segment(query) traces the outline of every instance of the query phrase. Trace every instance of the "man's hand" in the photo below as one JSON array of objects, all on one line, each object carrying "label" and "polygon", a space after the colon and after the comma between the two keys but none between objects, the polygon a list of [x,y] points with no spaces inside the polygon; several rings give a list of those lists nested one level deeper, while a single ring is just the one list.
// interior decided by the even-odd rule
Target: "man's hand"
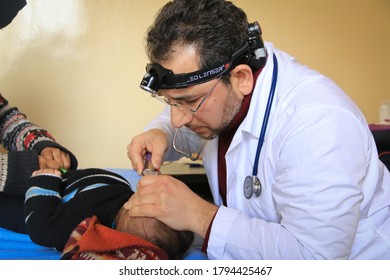
[{"label": "man's hand", "polygon": [[144,168],[144,158],[148,152],[152,154],[151,161],[155,169],[160,170],[162,163],[164,154],[168,146],[168,142],[166,134],[162,130],[158,129],[152,129],[134,137],[131,142],[127,147],[128,153],[128,157],[132,164],[134,171],[135,169],[140,176]]},{"label": "man's hand", "polygon": [[164,175],[156,176],[145,176],[141,178],[137,187],[137,191],[124,205],[130,216],[140,216],[155,217],[172,228],[178,230],[188,230],[196,233],[205,238],[208,228],[214,216],[218,209],[218,207],[202,199],[190,189],[182,182],[170,176]]}]

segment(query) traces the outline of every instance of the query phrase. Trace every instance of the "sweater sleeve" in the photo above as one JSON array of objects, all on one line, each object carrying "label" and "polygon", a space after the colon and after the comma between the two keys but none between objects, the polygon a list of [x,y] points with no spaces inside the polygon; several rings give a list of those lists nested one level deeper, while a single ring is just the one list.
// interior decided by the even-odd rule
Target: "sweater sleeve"
[{"label": "sweater sleeve", "polygon": [[32,123],[27,119],[26,115],[21,112],[15,107],[10,107],[7,100],[0,94],[0,142],[7,151],[18,151],[35,150],[39,155],[43,149],[47,147],[53,147],[58,148],[67,153],[71,156],[72,164],[71,169],[77,169],[77,159],[71,152],[56,142],[53,136],[46,130]]},{"label": "sweater sleeve", "polygon": [[26,193],[25,202],[25,220],[27,231],[32,241],[37,244],[48,247],[53,247],[61,250],[64,243],[68,237],[62,230],[61,230],[64,222],[62,218],[64,212],[62,208],[61,184],[62,178],[54,175],[43,174],[32,177],[28,180],[29,189]]},{"label": "sweater sleeve", "polygon": [[43,141],[55,142],[55,139],[51,136],[47,130],[43,129],[36,125],[32,123],[27,119],[26,115],[21,112],[15,107],[10,107],[7,100],[0,94],[0,140],[5,149],[9,151],[18,151],[31,150],[34,146]]},{"label": "sweater sleeve", "polygon": [[43,129],[27,120],[26,116],[15,107],[10,107],[7,100],[0,94],[0,142],[7,151],[9,155],[1,154],[1,159],[0,172],[1,176],[0,181],[0,192],[24,195],[27,188],[26,181],[34,171],[39,168],[38,156],[44,148],[49,147],[57,148],[67,153],[71,159],[71,169],[76,169],[78,164],[76,157],[68,150],[56,142],[49,132]]},{"label": "sweater sleeve", "polygon": [[38,160],[37,161],[38,156],[37,152],[33,150],[29,151],[12,151],[7,154],[1,154],[0,157],[1,162],[0,169],[0,192],[3,192],[11,194],[17,194],[24,195],[28,187],[27,182],[33,171],[39,169]]}]

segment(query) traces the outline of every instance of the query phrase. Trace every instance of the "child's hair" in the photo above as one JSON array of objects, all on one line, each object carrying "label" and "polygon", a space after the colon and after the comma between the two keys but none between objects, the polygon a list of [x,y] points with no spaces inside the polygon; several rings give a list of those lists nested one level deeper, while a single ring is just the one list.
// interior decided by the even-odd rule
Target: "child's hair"
[{"label": "child's hair", "polygon": [[132,234],[149,241],[160,248],[165,251],[170,259],[181,259],[185,253],[190,247],[194,239],[194,234],[189,231],[176,231],[155,218],[143,217],[129,217],[126,210],[122,207],[118,213],[116,220],[116,230]]}]

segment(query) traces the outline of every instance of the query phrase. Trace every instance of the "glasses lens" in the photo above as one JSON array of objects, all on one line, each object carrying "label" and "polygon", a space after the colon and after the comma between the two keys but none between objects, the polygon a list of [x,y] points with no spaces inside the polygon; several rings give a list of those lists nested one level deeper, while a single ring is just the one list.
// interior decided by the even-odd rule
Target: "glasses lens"
[{"label": "glasses lens", "polygon": [[176,130],[173,141],[173,146],[175,150],[184,156],[194,161],[198,159],[200,156],[207,141],[196,134],[186,127],[182,127],[177,129]]},{"label": "glasses lens", "polygon": [[157,93],[152,94],[152,96],[161,102],[162,102],[171,106],[174,106],[178,108],[192,113],[196,113],[202,105],[211,94],[223,76],[219,76],[217,81],[208,92],[208,93],[203,96],[204,97],[199,97],[200,101],[198,101],[197,105],[191,104],[184,100],[178,101],[173,101],[171,100],[167,97],[162,95],[158,95]]}]

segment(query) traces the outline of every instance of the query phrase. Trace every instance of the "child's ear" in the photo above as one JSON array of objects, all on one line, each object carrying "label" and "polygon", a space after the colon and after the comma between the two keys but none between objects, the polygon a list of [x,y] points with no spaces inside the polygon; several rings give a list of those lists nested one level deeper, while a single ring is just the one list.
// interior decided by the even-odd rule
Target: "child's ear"
[{"label": "child's ear", "polygon": [[250,94],[252,92],[253,88],[253,73],[251,69],[248,65],[244,64],[241,64],[237,66],[231,71],[231,76],[230,80],[232,87],[233,87],[238,90],[241,94],[246,95]]}]

